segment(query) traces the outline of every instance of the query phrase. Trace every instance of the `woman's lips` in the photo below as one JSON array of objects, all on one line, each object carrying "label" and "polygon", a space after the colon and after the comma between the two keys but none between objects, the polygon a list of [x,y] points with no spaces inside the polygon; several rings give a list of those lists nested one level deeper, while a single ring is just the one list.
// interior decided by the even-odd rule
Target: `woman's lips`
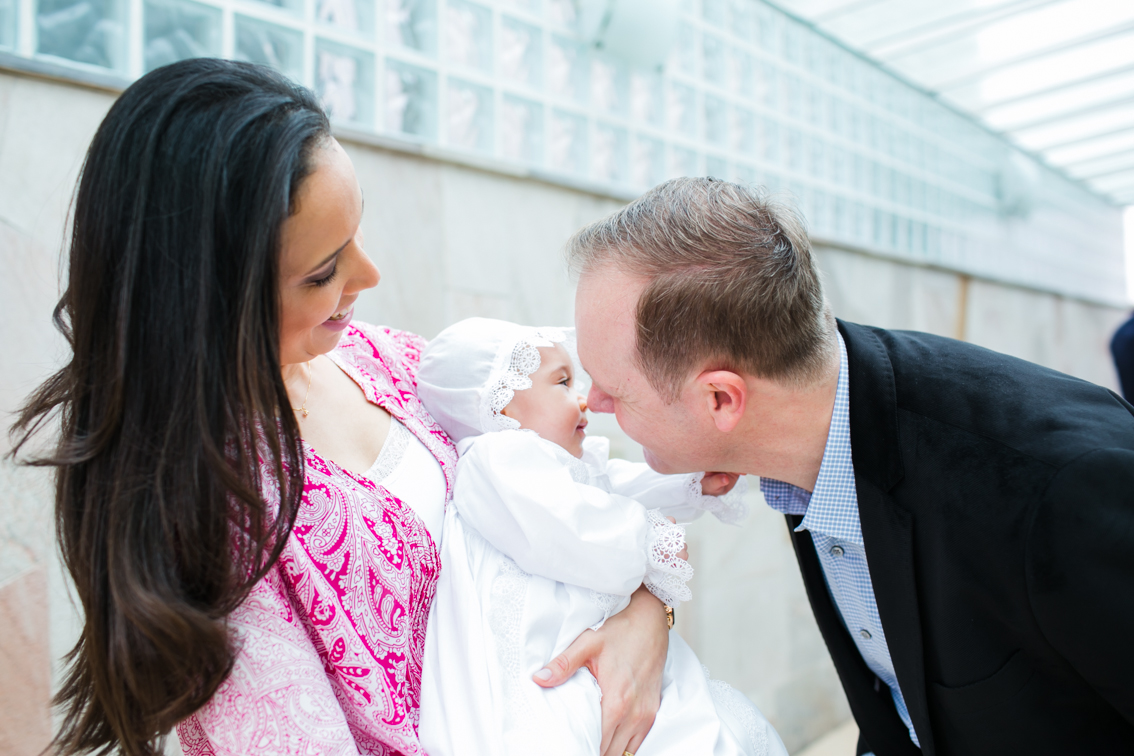
[{"label": "woman's lips", "polygon": [[353,307],[341,315],[337,316],[333,316],[322,323],[323,326],[334,331],[340,331],[345,329],[351,322],[353,315]]}]

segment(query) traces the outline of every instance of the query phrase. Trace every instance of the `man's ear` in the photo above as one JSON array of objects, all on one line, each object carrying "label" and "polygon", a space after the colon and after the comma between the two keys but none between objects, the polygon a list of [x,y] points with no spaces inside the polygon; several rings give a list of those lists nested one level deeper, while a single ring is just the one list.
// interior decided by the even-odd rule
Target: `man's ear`
[{"label": "man's ear", "polygon": [[740,422],[745,412],[747,403],[748,387],[743,377],[731,371],[716,370],[703,372],[697,377],[696,382],[699,392],[719,431],[726,433],[732,431]]}]

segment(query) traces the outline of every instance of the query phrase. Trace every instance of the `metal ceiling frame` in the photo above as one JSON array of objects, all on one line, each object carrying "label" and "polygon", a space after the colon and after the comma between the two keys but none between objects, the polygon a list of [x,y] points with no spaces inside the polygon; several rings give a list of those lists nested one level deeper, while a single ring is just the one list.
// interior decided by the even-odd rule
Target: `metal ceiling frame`
[{"label": "metal ceiling frame", "polygon": [[[949,73],[945,60],[931,62],[924,75],[910,75],[901,64],[915,53],[973,37],[986,28],[1010,18],[1073,0],[1001,0],[991,7],[949,12],[934,21],[921,20],[898,31],[889,31],[868,42],[872,27],[869,14],[847,25],[846,37],[830,27],[833,21],[877,7],[892,0],[852,0],[804,18],[773,0],[764,0],[848,50],[970,120],[1057,171],[1082,188],[1114,204],[1134,204],[1134,144],[1125,137],[1134,133],[1134,113],[1123,112],[1134,102],[1134,87],[1117,79],[1134,73],[1134,60],[1112,61],[1124,56],[1128,36],[1134,46],[1134,19],[1087,31],[990,64],[976,56],[964,56],[975,69],[935,85],[933,74]],[[1039,88],[1019,95],[1010,91],[994,102],[984,102],[978,90],[969,93],[980,105],[969,109],[948,95],[963,88],[974,87],[999,72],[1062,55],[1098,43],[1104,43],[1113,54],[1103,68],[1085,74],[1079,69],[1093,67],[1091,51],[1075,52],[1077,66],[1067,71],[1075,78],[1053,84],[1035,80]],[[987,120],[987,114],[995,109],[1034,101],[1034,108],[1022,107],[1015,123],[995,128]],[[1078,89],[1078,103],[1062,106],[1057,95]],[[1073,161],[1055,162],[1048,155],[1066,149]],[[1070,172],[1077,166],[1086,174],[1077,177]],[[1058,140],[1045,144],[1035,141],[1035,137]],[[1020,141],[1030,133],[1034,141]],[[1050,103],[1041,99],[1055,94]]]},{"label": "metal ceiling frame", "polygon": [[932,87],[934,91],[943,93],[980,80],[989,74],[1012,66],[1053,55],[1106,39],[1128,33],[1134,34],[1134,20],[1116,27],[1094,32],[1019,56],[992,65],[945,83]]},{"label": "metal ceiling frame", "polygon": [[1072,139],[1047,145],[1041,148],[1034,148],[1034,151],[1045,151],[1063,148],[1069,146],[1122,133],[1126,133],[1134,128],[1134,120],[1132,122],[1115,129],[1099,133],[1090,134]]},{"label": "metal ceiling frame", "polygon": [[1094,73],[1081,78],[1024,94],[987,104],[979,108],[973,108],[970,112],[977,115],[986,113],[991,110],[1009,105],[1016,104],[1031,99],[1049,95],[1064,89],[1072,89],[1098,80],[1129,73],[1134,73],[1134,63],[1124,64],[1117,68]]},{"label": "metal ceiling frame", "polygon": [[1105,160],[1124,157],[1128,155],[1134,158],[1134,148],[1121,148],[1119,150],[1091,158],[1063,164],[1062,166],[1063,170],[1070,172],[1075,170],[1079,166],[1088,166],[1091,164],[1100,162]]},{"label": "metal ceiling frame", "polygon": [[1042,127],[1095,112],[1109,109],[1134,102],[1134,86],[1129,91],[1123,92],[1117,98],[1081,107],[1075,110],[1065,111],[1060,113],[1047,116],[1031,122],[1004,127],[997,129],[1003,132],[1020,132]]},{"label": "metal ceiling frame", "polygon": [[[1010,16],[1023,10],[1028,11],[1066,1],[1067,0],[1010,0],[999,5],[980,9],[969,10],[935,22],[927,22],[901,32],[897,32],[864,44],[863,51],[883,61],[893,60],[901,57],[907,53],[881,52],[887,45],[896,46],[890,39],[921,34],[921,39],[908,40],[896,49],[901,50],[907,47],[932,47],[966,36],[1003,18]],[[961,19],[965,16],[973,17],[969,23]],[[951,24],[952,28],[939,28],[946,24]],[[935,28],[937,33],[930,33]]]}]

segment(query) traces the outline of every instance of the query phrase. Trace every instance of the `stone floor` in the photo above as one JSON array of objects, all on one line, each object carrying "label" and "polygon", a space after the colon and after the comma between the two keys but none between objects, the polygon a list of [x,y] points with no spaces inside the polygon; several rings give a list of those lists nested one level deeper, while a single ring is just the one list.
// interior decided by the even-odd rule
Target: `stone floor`
[{"label": "stone floor", "polygon": [[858,738],[859,731],[854,720],[850,719],[838,727],[796,753],[794,756],[854,756]]}]

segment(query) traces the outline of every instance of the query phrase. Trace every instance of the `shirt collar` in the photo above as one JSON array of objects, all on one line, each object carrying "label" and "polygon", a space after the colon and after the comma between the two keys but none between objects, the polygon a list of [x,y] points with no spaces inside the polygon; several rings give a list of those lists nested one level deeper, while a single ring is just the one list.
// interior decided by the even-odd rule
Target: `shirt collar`
[{"label": "shirt collar", "polygon": [[862,544],[861,526],[857,509],[857,497],[851,451],[849,413],[849,372],[846,348],[842,335],[836,332],[839,347],[840,363],[836,395],[828,436],[820,469],[813,492],[776,480],[761,478],[760,487],[769,506],[785,514],[804,514],[804,519],[796,529],[825,534],[836,539]]}]

